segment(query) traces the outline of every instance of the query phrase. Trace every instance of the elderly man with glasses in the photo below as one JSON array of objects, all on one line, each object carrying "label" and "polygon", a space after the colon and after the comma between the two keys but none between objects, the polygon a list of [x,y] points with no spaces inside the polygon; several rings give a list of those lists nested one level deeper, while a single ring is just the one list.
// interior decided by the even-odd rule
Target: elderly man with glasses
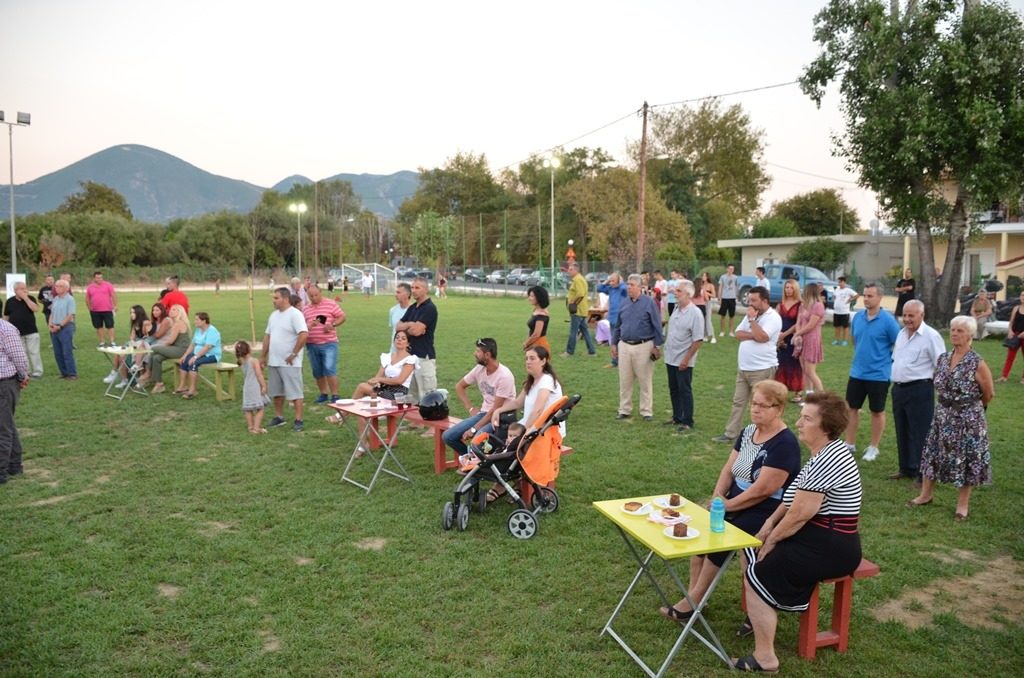
[{"label": "elderly man with glasses", "polygon": [[645,421],[653,420],[653,381],[654,364],[660,357],[660,348],[664,342],[660,309],[650,296],[642,294],[642,277],[636,273],[628,276],[627,289],[627,299],[622,302],[618,324],[613,327],[611,341],[612,358],[618,358],[619,380],[619,403],[617,419],[622,420],[631,417],[634,385],[639,383],[640,393],[639,412]]}]

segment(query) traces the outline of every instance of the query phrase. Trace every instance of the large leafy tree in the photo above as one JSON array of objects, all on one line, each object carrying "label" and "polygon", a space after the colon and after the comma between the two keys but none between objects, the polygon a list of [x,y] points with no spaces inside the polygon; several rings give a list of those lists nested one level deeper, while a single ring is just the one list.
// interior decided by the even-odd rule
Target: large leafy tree
[{"label": "large leafy tree", "polygon": [[82,190],[67,197],[58,208],[57,212],[75,214],[100,213],[108,213],[118,215],[130,221],[133,217],[126,200],[118,191],[101,183],[90,181],[81,181],[80,185]]},{"label": "large leafy tree", "polygon": [[798,234],[808,236],[822,236],[853,232],[859,229],[857,214],[843,199],[837,189],[819,189],[807,193],[801,194],[773,204],[770,215],[787,219],[795,225]]},{"label": "large leafy tree", "polygon": [[[877,192],[882,209],[894,229],[916,232],[924,299],[932,322],[944,324],[953,314],[966,243],[970,233],[969,213],[994,201],[1019,199],[1024,182],[1024,32],[1021,17],[1002,5],[968,0],[909,0],[904,6],[897,0],[832,0],[815,18],[815,38],[823,50],[807,68],[801,80],[802,89],[819,105],[830,82],[838,82],[847,130],[836,141],[837,152],[847,158],[851,170],[859,171],[861,184]],[[932,229],[949,240],[941,283],[936,283]]]},{"label": "large leafy tree", "polygon": [[420,213],[431,210],[440,215],[472,215],[499,211],[511,205],[511,199],[491,174],[484,154],[459,153],[448,159],[444,167],[431,169],[419,168],[420,183],[415,194],[400,206],[399,219],[408,224],[413,224]]}]

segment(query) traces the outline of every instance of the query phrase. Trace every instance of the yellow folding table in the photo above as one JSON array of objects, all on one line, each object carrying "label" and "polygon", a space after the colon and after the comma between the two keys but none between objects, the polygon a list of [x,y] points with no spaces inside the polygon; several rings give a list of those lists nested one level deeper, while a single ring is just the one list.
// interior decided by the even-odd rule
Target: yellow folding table
[{"label": "yellow folding table", "polygon": [[[592,502],[593,506],[616,526],[639,568],[601,632],[610,635],[649,676],[663,676],[688,636],[693,635],[731,667],[732,661],[702,613],[737,551],[744,548],[760,546],[760,541],[727,522],[723,533],[712,533],[709,526],[710,515],[702,506],[686,501],[678,511],[692,517],[689,527],[694,529],[700,534],[689,539],[675,539],[665,534],[666,526],[649,520],[646,509],[632,515],[624,510],[626,502],[638,502],[654,511],[661,510],[654,500],[664,501],[669,494]],[[675,600],[670,599],[650,570],[655,556],[663,562],[672,580],[695,612],[681,629],[679,636],[657,671],[651,669],[614,629],[613,624],[641,579],[646,577],[666,607],[675,605]],[[726,559],[702,600],[695,602],[690,597],[673,564],[681,559],[727,551]],[[633,542],[637,542],[648,551],[644,557]]]}]

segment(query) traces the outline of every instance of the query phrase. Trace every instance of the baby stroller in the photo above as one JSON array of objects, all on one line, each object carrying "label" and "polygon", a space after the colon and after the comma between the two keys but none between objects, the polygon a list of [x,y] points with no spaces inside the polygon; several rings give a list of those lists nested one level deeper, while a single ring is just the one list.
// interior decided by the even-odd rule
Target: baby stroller
[{"label": "baby stroller", "polygon": [[[481,513],[487,509],[486,491],[481,491],[481,482],[493,480],[505,489],[505,494],[519,506],[508,518],[507,529],[512,536],[519,539],[529,539],[537,533],[539,527],[538,518],[541,513],[552,513],[558,510],[559,500],[557,492],[546,485],[557,477],[559,468],[561,440],[559,424],[565,421],[582,396],[577,394],[570,397],[563,396],[545,410],[525,433],[504,442],[499,431],[491,434],[481,433],[474,437],[469,447],[470,452],[480,459],[479,463],[467,472],[454,491],[454,499],[445,504],[442,515],[442,528],[449,531],[453,525],[460,531],[466,531],[471,508],[474,504]],[[532,490],[529,507],[515,489],[524,475]],[[491,455],[488,450],[500,450]]]}]

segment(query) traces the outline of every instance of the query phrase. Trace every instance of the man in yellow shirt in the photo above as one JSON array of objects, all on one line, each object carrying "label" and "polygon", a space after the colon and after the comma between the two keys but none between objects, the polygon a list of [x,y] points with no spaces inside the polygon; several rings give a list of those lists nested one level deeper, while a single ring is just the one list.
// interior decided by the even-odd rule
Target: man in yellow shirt
[{"label": "man in yellow shirt", "polygon": [[567,344],[565,352],[560,355],[564,358],[572,356],[575,351],[577,337],[581,332],[587,347],[589,356],[596,356],[596,346],[591,336],[587,322],[587,317],[589,309],[588,284],[584,276],[580,274],[577,264],[571,262],[566,269],[571,278],[571,280],[567,295],[567,307],[570,313],[571,325]]}]

